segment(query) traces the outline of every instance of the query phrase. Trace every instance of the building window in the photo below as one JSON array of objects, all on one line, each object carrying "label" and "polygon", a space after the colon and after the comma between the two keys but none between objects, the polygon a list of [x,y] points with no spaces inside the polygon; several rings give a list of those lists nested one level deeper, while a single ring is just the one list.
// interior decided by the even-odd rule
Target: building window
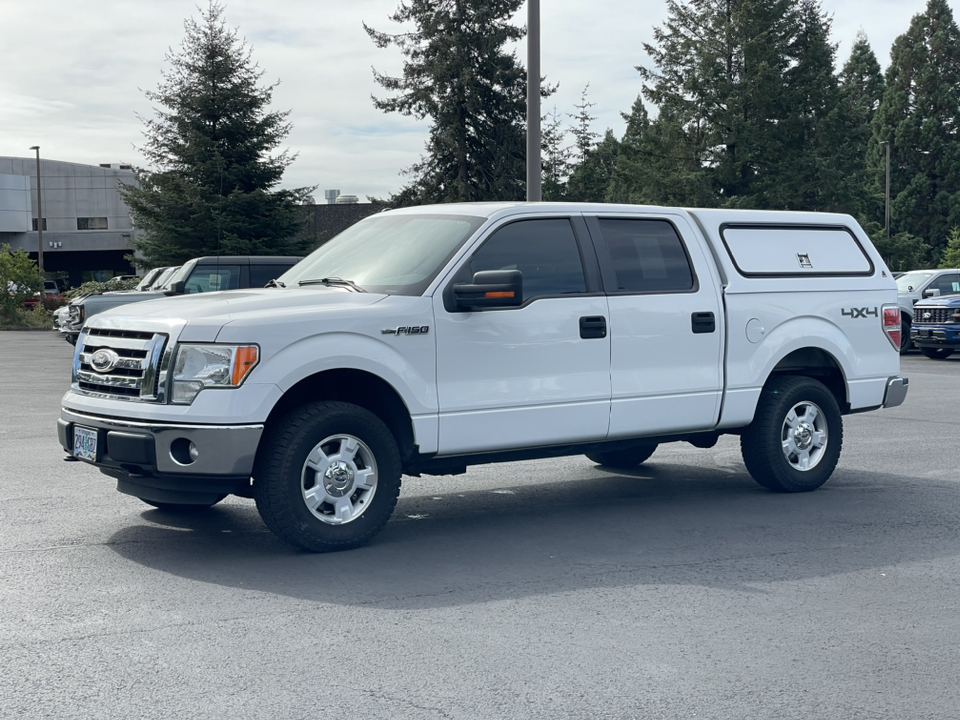
[{"label": "building window", "polygon": [[[37,218],[32,218],[32,230],[37,232],[38,228],[38,222]],[[43,231],[47,231],[47,219],[43,217],[42,227]]]},{"label": "building window", "polygon": [[107,217],[77,217],[77,230],[104,230],[108,229],[107,221]]}]

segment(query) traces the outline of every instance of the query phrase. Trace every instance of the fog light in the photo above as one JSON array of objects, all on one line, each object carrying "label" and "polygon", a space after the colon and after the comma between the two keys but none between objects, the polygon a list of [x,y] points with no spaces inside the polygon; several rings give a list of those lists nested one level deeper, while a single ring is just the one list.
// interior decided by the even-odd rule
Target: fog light
[{"label": "fog light", "polygon": [[171,458],[180,465],[190,465],[198,459],[199,451],[195,443],[185,438],[179,438],[171,443],[170,452]]}]

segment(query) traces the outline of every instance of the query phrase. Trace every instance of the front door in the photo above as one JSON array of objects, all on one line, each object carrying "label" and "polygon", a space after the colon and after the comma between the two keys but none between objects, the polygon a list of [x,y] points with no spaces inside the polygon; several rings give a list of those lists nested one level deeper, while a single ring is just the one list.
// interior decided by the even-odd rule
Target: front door
[{"label": "front door", "polygon": [[[607,435],[610,401],[610,340],[606,329],[608,304],[599,287],[595,253],[574,230],[575,223],[566,218],[515,220],[499,227],[466,259],[450,282],[469,282],[477,271],[517,268],[523,277],[523,304],[517,307],[458,312],[439,292],[435,299],[439,408],[439,455],[453,455],[542,446],[601,439]],[[585,272],[584,257],[594,265]]]}]

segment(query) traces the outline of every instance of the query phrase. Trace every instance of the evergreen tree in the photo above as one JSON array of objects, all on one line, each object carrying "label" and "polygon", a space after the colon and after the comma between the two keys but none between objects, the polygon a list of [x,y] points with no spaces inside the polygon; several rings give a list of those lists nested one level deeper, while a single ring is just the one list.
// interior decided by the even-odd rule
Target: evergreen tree
[{"label": "evergreen tree", "polygon": [[595,104],[588,101],[587,97],[589,82],[581,93],[580,104],[574,105],[577,113],[568,113],[568,116],[576,122],[570,129],[574,137],[573,166],[578,166],[584,162],[589,152],[596,147],[599,134],[592,130],[592,124],[597,118],[590,114],[590,110]]},{"label": "evergreen tree", "polygon": [[885,85],[880,66],[865,34],[861,30],[857,35],[849,57],[839,75],[841,96],[853,118],[850,129],[850,140],[863,162],[852,169],[848,181],[861,198],[862,206],[859,213],[862,219],[882,219],[884,215],[884,186],[878,182],[878,175],[875,170],[879,163],[884,163],[882,145],[877,142],[873,135],[872,124],[884,93]]},{"label": "evergreen tree", "polygon": [[616,166],[613,171],[608,196],[611,202],[675,206],[711,207],[717,203],[698,157],[691,152],[695,145],[682,126],[664,110],[652,122],[641,97],[637,97],[630,114],[622,114],[626,123],[626,130],[620,143]]},{"label": "evergreen tree", "polygon": [[526,84],[525,73],[514,53],[505,53],[504,46],[523,37],[524,31],[508,22],[522,5],[522,0],[404,0],[390,20],[415,25],[413,31],[392,35],[363,26],[378,48],[397,47],[405,57],[402,77],[392,77],[373,71],[376,82],[396,96],[373,100],[376,108],[432,121],[425,156],[405,172],[412,181],[389,200],[394,206],[439,202],[524,199],[526,192],[525,146]]},{"label": "evergreen tree", "polygon": [[925,12],[914,17],[907,32],[897,38],[891,51],[891,63],[886,72],[886,89],[874,122],[876,140],[891,142],[891,212],[893,228],[924,238],[934,249],[935,257],[945,248],[951,228],[960,224],[960,72],[960,32],[946,0],[928,0]]},{"label": "evergreen tree", "polygon": [[[836,210],[851,209],[855,203],[844,183],[854,153],[845,135],[854,119],[844,110],[833,69],[834,46],[828,42],[830,23],[817,0],[668,0],[668,18],[664,26],[654,30],[654,44],[644,44],[656,69],[638,68],[645,81],[644,96],[659,108],[659,117],[668,117],[673,135],[687,146],[669,153],[693,160],[695,174],[702,174],[714,193],[716,204],[745,207]],[[696,192],[702,182],[687,183]]]},{"label": "evergreen tree", "polygon": [[583,161],[574,168],[567,184],[567,199],[576,202],[606,202],[617,161],[619,150],[619,144],[612,131],[608,129],[602,141],[593,148],[587,149]]},{"label": "evergreen tree", "polygon": [[541,142],[542,184],[542,200],[547,201],[560,201],[565,199],[567,181],[571,171],[571,151],[564,143],[566,132],[563,128],[555,107],[552,112],[547,114],[541,120],[542,127]]},{"label": "evergreen tree", "polygon": [[956,226],[951,229],[946,247],[940,265],[941,268],[960,268],[960,227]]},{"label": "evergreen tree", "polygon": [[145,93],[158,107],[155,119],[144,120],[146,144],[140,149],[151,167],[136,169],[139,186],[125,186],[121,191],[139,232],[134,244],[148,267],[181,263],[195,256],[226,254],[297,254],[307,250],[293,238],[303,225],[298,205],[312,189],[274,190],[294,158],[286,152],[270,156],[289,132],[288,113],[267,110],[275,85],[258,87],[263,73],[251,59],[252,50],[224,25],[222,6],[212,0],[198,22],[189,18],[185,23],[185,37],[177,53],[168,54],[169,69],[162,72],[163,80],[156,91]]}]

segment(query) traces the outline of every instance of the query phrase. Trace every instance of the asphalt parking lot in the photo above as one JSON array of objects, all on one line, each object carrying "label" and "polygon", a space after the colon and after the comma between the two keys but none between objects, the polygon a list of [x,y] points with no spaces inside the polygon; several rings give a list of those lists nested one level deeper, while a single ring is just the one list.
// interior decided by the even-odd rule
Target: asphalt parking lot
[{"label": "asphalt parking lot", "polygon": [[624,718],[844,718],[954,718],[960,716],[960,591],[960,412],[960,355],[938,362],[910,353],[901,363],[912,388],[902,407],[848,417],[841,465],[824,489],[803,495],[777,495],[752,483],[740,460],[737,438],[727,437],[711,450],[665,445],[638,472],[614,474],[580,457],[476,468],[457,478],[407,479],[394,518],[370,546],[345,553],[314,555],[294,551],[265,530],[251,501],[233,498],[207,511],[174,517],[114,491],[112,482],[89,465],[64,462],[55,429],[60,397],[68,385],[72,348],[51,332],[0,333],[0,713],[2,718]]}]

